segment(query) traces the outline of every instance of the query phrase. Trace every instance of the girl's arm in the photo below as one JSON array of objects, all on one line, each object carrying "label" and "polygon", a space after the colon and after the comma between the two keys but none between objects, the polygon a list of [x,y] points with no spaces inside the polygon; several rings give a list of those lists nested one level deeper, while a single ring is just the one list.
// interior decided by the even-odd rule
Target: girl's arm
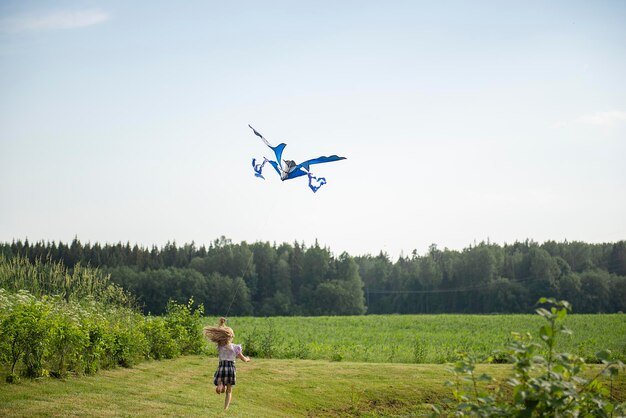
[{"label": "girl's arm", "polygon": [[241,353],[238,353],[237,357],[241,360],[245,362],[249,362],[250,360],[250,358],[245,356],[246,355],[242,355],[244,354],[240,352]]}]

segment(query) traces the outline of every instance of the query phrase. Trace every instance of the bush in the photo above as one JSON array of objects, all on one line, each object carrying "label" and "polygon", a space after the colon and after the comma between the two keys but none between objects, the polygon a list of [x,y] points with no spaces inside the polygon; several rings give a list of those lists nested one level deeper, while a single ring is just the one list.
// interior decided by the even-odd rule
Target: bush
[{"label": "bush", "polygon": [[25,366],[23,374],[29,377],[40,377],[45,375],[41,360],[47,337],[48,328],[46,323],[47,307],[26,291],[21,291],[14,295],[8,294],[4,289],[0,289],[0,333],[4,342],[0,347],[2,351],[0,358],[11,366],[11,372],[6,381],[16,380],[16,367],[21,360]]},{"label": "bush", "polygon": [[[538,301],[549,308],[539,307],[536,312],[547,321],[538,331],[543,345],[534,342],[530,334],[514,334],[514,339],[504,351],[513,365],[512,376],[505,382],[512,388],[513,402],[502,395],[499,387],[494,393],[481,388],[486,384],[493,384],[494,380],[491,376],[484,374],[477,376],[475,372],[476,359],[465,353],[461,353],[461,359],[456,362],[452,370],[455,376],[455,382],[447,382],[454,387],[453,394],[457,404],[453,416],[477,416],[481,417],[504,416],[534,417],[555,416],[584,416],[603,417],[622,416],[626,411],[626,404],[615,401],[612,392],[613,379],[624,366],[619,360],[612,360],[609,351],[598,352],[596,356],[604,366],[593,378],[587,378],[582,375],[586,365],[584,359],[576,355],[555,352],[556,337],[561,333],[570,334],[569,330],[563,325],[563,321],[571,308],[569,302],[543,298]],[[609,380],[610,385],[607,389],[599,379],[603,376]],[[436,415],[441,415],[441,410],[434,407]],[[541,353],[542,347],[546,354]]]},{"label": "bush", "polygon": [[12,368],[8,380],[16,380],[16,367],[20,361],[25,365],[22,374],[28,377],[38,377],[45,376],[46,372],[43,366],[43,356],[49,333],[48,317],[49,313],[49,307],[25,291],[21,291],[16,294],[9,294],[4,289],[0,289],[0,333],[3,337],[4,344],[0,345],[2,351],[0,358]]},{"label": "bush", "polygon": [[166,309],[165,322],[168,329],[172,337],[178,346],[181,354],[197,354],[201,353],[204,347],[204,341],[202,337],[202,320],[204,312],[204,308],[201,303],[197,308],[193,309],[193,298],[190,298],[187,304],[178,304],[172,300],[169,301]]},{"label": "bush", "polygon": [[6,382],[19,381],[18,375],[34,378],[45,376],[64,377],[70,372],[92,374],[100,369],[118,366],[129,367],[145,359],[172,358],[180,354],[196,354],[202,352],[204,344],[201,332],[201,321],[204,310],[202,304],[194,309],[192,298],[185,304],[168,303],[166,317],[145,317],[132,308],[132,298],[122,289],[112,284],[96,270],[75,266],[71,272],[59,263],[30,262],[24,258],[6,259],[0,256],[0,361],[11,369]]},{"label": "bush", "polygon": [[258,342],[259,337],[256,326],[252,330],[252,331],[243,335],[243,347],[248,356],[255,357],[259,357],[261,352],[260,345]]},{"label": "bush", "polygon": [[89,335],[86,330],[82,327],[77,306],[66,306],[60,303],[53,303],[51,311],[48,320],[48,340],[46,348],[48,361],[50,365],[50,374],[55,377],[64,377],[70,369],[77,370],[81,370],[82,354],[84,349],[89,343]]},{"label": "bush", "polygon": [[141,331],[143,316],[135,312],[124,309],[113,308],[109,310],[107,317],[112,319],[108,331],[109,335],[105,336],[105,352],[113,364],[109,363],[110,366],[117,365],[124,367],[131,367],[147,357],[145,355],[148,351],[148,343],[146,337]]},{"label": "bush", "polygon": [[261,340],[261,351],[260,355],[265,358],[272,358],[278,344],[278,338],[274,323],[271,319],[267,319],[267,329]]},{"label": "bush", "polygon": [[97,309],[95,305],[92,304],[82,311],[82,315],[81,324],[87,336],[87,339],[82,351],[82,361],[80,369],[78,371],[87,374],[94,374],[101,368],[104,360],[105,352],[105,345],[107,334],[107,322]]},{"label": "bush", "polygon": [[80,302],[67,302],[61,297],[36,297],[24,290],[14,294],[0,288],[0,363],[7,365],[11,371],[5,380],[12,383],[19,380],[18,375],[34,378],[50,375],[58,378],[66,376],[69,372],[92,374],[99,370],[119,366],[130,367],[145,359],[157,359],[172,358],[182,354],[200,353],[204,346],[201,330],[202,306],[192,309],[193,300],[184,306],[171,302],[168,306],[168,314],[164,317],[145,317],[132,309],[116,306],[106,306],[90,297]]},{"label": "bush", "polygon": [[180,349],[172,335],[165,319],[161,317],[152,317],[148,316],[145,320],[142,326],[142,331],[146,337],[148,345],[148,357],[157,360],[174,358],[180,354]]}]

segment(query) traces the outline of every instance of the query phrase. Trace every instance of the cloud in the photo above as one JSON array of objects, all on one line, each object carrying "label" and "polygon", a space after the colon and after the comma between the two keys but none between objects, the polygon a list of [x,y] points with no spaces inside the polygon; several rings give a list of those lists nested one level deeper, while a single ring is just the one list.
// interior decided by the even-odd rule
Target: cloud
[{"label": "cloud", "polygon": [[587,125],[591,125],[599,127],[608,128],[616,126],[626,122],[626,111],[612,110],[614,111],[605,111],[592,113],[578,117],[577,119],[569,120],[570,121],[564,120],[558,121],[552,124],[552,127],[558,129],[566,128],[574,126],[579,126],[582,124]]},{"label": "cloud", "polygon": [[71,11],[58,11],[39,16],[19,17],[13,17],[5,18],[0,20],[0,31],[13,33],[35,31],[43,31],[78,28],[95,25],[106,21],[110,18],[109,14],[99,9],[93,10]]},{"label": "cloud", "polygon": [[604,112],[596,112],[592,114],[585,115],[579,118],[580,122],[597,126],[610,127],[621,123],[626,122],[626,111],[606,111]]}]

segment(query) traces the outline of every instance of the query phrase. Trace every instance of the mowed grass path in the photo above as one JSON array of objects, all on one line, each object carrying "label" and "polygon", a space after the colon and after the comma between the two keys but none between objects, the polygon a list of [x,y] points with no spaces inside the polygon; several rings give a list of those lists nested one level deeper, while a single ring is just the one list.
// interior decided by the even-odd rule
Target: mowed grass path
[{"label": "mowed grass path", "polygon": [[[217,359],[204,356],[188,356],[172,360],[142,363],[131,369],[120,368],[101,372],[91,377],[71,377],[65,380],[43,379],[37,381],[23,380],[18,384],[0,383],[0,416],[7,417],[195,417],[218,417],[383,416],[424,416],[430,412],[430,404],[443,404],[445,399],[450,397],[450,389],[443,383],[452,377],[444,365],[358,363],[300,360],[253,359],[251,363],[238,364],[238,383],[234,390],[233,402],[229,411],[223,411],[223,397],[215,394],[212,378]],[[487,372],[502,381],[510,369],[511,365],[479,365],[478,373]],[[626,378],[622,375],[615,388],[620,400],[626,399]]]}]

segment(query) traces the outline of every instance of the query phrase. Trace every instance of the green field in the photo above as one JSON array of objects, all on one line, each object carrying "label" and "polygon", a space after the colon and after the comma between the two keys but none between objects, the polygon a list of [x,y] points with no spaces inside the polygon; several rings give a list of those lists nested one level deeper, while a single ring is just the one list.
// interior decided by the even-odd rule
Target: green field
[{"label": "green field", "polygon": [[[493,350],[502,349],[511,338],[511,332],[530,333],[538,339],[538,330],[546,321],[537,315],[369,315],[348,317],[278,317],[264,318],[252,317],[230,318],[229,323],[236,333],[235,342],[244,344],[244,350],[253,356],[281,358],[319,359],[341,361],[391,363],[414,363],[439,364],[457,360],[457,351],[464,351],[481,356],[488,356]],[[601,314],[595,315],[568,315],[564,324],[573,331],[572,335],[558,336],[557,350],[577,354],[584,357],[589,361],[595,361],[595,353],[603,349],[610,349],[616,358],[626,362],[626,314]],[[217,318],[207,318],[206,324],[216,323]]]},{"label": "green field", "polygon": [[[234,390],[231,408],[223,413],[223,397],[215,394],[212,378],[217,359],[204,356],[187,356],[172,360],[142,363],[134,368],[103,371],[92,377],[72,377],[65,380],[48,379],[36,380],[23,380],[18,384],[0,383],[0,417],[141,417],[224,416],[237,417],[424,416],[431,411],[430,404],[443,404],[446,399],[451,397],[451,389],[443,383],[452,377],[444,365],[386,364],[294,360],[253,359],[250,363],[238,364],[238,383]],[[490,373],[501,381],[510,367],[506,365],[481,365],[477,371]],[[620,400],[626,399],[626,380],[623,375],[613,389]]]},{"label": "green field", "polygon": [[[238,380],[230,410],[223,412],[223,397],[215,395],[212,377],[216,364],[213,344],[206,343],[209,355],[187,356],[172,360],[143,362],[130,369],[103,370],[92,376],[72,375],[66,379],[22,379],[17,385],[3,382],[9,370],[0,368],[0,416],[19,417],[55,416],[126,416],[130,417],[183,416],[286,417],[313,416],[426,416],[431,410],[431,405],[445,406],[453,394],[445,382],[454,378],[445,364],[456,358],[456,351],[463,350],[480,355],[503,348],[512,331],[534,333],[546,321],[536,315],[503,315],[481,316],[458,315],[392,316],[232,318],[228,322],[236,331],[235,342],[244,343],[244,349],[254,360],[249,363],[238,363]],[[604,348],[612,349],[615,356],[623,358],[626,351],[626,315],[570,315],[564,321],[574,332],[572,336],[561,335],[557,351],[569,351],[593,357],[594,352]],[[497,379],[488,388],[500,387],[510,395],[510,387],[503,383],[511,370],[511,364],[483,364],[477,366],[477,373],[488,373]],[[613,386],[613,396],[620,401],[626,400],[626,375],[621,374]],[[601,365],[591,365],[586,373],[590,377],[600,371]],[[206,323],[213,323],[216,318],[206,318]]]}]

